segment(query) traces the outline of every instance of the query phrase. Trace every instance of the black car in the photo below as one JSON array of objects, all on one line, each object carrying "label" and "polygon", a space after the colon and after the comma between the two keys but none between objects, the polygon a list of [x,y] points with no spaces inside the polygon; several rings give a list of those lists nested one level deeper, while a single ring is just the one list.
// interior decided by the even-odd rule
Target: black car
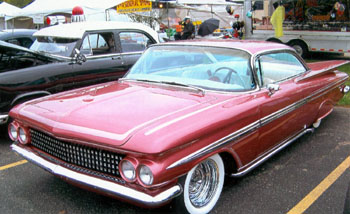
[{"label": "black car", "polygon": [[13,44],[28,48],[30,48],[30,47],[36,39],[33,35],[38,30],[30,29],[11,29],[9,30],[1,30],[0,33],[0,40],[3,41]]},{"label": "black car", "polygon": [[34,34],[36,40],[31,47],[31,49],[28,49],[0,41],[0,124],[6,124],[8,119],[8,113],[11,108],[17,104],[36,98],[71,89],[98,83],[115,80],[123,76],[136,61],[150,44],[159,43],[158,34],[153,30],[141,24],[135,23],[113,22],[82,22],[78,23],[64,24],[42,29]]}]

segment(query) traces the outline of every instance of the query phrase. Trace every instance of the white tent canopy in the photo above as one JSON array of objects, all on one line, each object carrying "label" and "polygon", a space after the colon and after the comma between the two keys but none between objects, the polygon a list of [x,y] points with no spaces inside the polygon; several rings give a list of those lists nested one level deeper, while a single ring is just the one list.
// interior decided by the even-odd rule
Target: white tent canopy
[{"label": "white tent canopy", "polygon": [[66,0],[36,0],[25,7],[18,13],[12,18],[21,17],[29,17],[33,18],[37,16],[41,16],[43,17],[52,14],[62,13],[71,14],[72,10],[75,6],[79,6],[83,8],[85,17],[86,16],[88,20],[90,15],[92,17],[97,14],[105,19],[105,11],[125,1],[126,0]]},{"label": "white tent canopy", "polygon": [[17,7],[12,5],[5,2],[1,2],[3,3],[0,3],[0,29],[5,29],[7,28],[6,21],[9,17],[14,16],[16,14],[20,13],[21,9]]},{"label": "white tent canopy", "polygon": [[20,13],[21,9],[17,7],[12,5],[5,2],[1,2],[3,3],[0,3],[0,17],[11,16],[15,14],[16,14]]}]

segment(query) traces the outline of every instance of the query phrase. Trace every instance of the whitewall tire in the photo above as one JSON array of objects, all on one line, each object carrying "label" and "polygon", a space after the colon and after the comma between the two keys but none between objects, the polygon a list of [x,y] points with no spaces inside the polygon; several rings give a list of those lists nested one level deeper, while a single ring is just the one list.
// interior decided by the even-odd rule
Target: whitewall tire
[{"label": "whitewall tire", "polygon": [[182,180],[183,190],[183,194],[177,198],[177,209],[181,208],[191,214],[208,213],[213,209],[217,202],[221,194],[224,182],[225,171],[223,162],[220,156],[217,154],[203,161],[190,170],[186,176]]}]

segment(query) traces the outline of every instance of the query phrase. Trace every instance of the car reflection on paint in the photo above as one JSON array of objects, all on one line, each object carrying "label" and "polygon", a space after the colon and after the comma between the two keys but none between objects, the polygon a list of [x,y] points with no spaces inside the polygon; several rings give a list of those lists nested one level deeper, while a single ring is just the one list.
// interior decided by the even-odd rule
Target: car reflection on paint
[{"label": "car reflection on paint", "polygon": [[131,67],[141,55],[148,45],[159,42],[157,32],[142,24],[136,23],[111,22],[85,22],[62,24],[42,29],[34,34],[36,40],[30,49],[0,41],[0,124],[6,124],[8,119],[8,113],[12,107],[20,103],[36,98],[72,89],[94,84],[115,80],[123,76]]},{"label": "car reflection on paint", "polygon": [[9,125],[9,134],[13,141],[12,149],[35,164],[60,177],[67,179],[79,186],[125,200],[138,205],[154,207],[163,205],[173,200],[175,209],[191,213],[207,213],[211,211],[219,199],[223,186],[225,174],[234,177],[241,177],[301,136],[319,126],[321,120],[332,112],[334,104],[350,89],[344,84],[348,77],[345,73],[337,71],[337,67],[348,62],[345,61],[332,61],[306,64],[292,49],[282,44],[248,41],[210,40],[158,44],[150,47],[132,68],[125,77],[115,82],[102,84],[30,101],[13,109],[9,114],[15,121]]}]

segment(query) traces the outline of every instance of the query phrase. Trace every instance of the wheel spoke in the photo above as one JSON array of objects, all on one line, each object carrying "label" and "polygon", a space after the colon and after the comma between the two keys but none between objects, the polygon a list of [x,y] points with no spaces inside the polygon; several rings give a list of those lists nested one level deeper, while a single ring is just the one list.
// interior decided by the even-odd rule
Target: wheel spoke
[{"label": "wheel spoke", "polygon": [[208,159],[197,166],[191,178],[189,186],[189,197],[192,204],[196,207],[200,207],[204,206],[210,202],[216,191],[219,180],[219,174],[218,167],[214,161],[210,159]]}]

